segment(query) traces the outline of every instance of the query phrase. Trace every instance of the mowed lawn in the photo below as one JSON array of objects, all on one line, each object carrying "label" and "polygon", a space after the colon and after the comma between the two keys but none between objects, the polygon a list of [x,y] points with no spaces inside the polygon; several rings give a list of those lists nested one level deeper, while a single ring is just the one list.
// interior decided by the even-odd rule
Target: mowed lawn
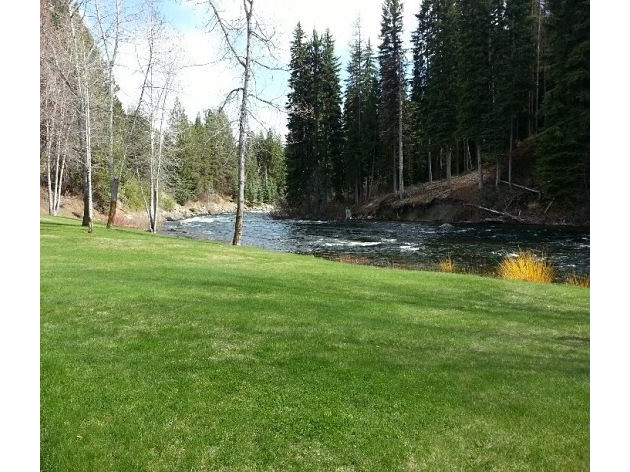
[{"label": "mowed lawn", "polygon": [[589,462],[589,290],[571,286],[513,282],[475,276],[397,270],[352,265],[246,247],[158,236],[126,229],[107,230],[98,224],[90,235],[73,220],[41,218],[41,467],[48,471],[83,471],[320,470],[324,471],[401,470],[588,470]]}]

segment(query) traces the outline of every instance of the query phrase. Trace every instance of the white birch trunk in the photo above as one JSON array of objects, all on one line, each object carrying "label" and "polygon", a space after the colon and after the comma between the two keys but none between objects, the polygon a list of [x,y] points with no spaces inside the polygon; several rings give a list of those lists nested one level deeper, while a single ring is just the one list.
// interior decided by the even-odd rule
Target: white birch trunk
[{"label": "white birch trunk", "polygon": [[[251,66],[250,61],[250,44],[252,31],[251,24],[251,20],[253,8],[253,0],[244,0],[243,2],[245,11],[247,28],[246,47],[246,54],[244,68],[244,73],[241,108],[240,106],[239,129],[238,152],[238,191],[234,233],[232,245],[241,245],[243,225],[245,178],[245,143],[247,127],[247,105],[249,89],[250,69]],[[247,6],[249,2],[249,10]]]}]

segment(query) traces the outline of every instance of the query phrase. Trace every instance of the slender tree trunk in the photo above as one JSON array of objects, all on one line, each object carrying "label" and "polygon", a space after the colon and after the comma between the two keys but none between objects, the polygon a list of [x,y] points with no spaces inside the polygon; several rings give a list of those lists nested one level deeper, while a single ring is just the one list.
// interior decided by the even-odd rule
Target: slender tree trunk
[{"label": "slender tree trunk", "polygon": [[159,211],[158,213],[159,205],[159,181],[156,179],[153,190],[153,198],[152,221],[153,225],[152,229],[152,233],[156,233],[158,228],[158,221]]},{"label": "slender tree trunk", "polygon": [[54,186],[52,190],[52,215],[56,214],[55,210],[57,206],[57,200],[59,181],[60,162],[61,148],[61,129],[58,134],[56,148],[56,155],[54,173]]},{"label": "slender tree trunk", "polygon": [[540,97],[539,94],[540,85],[539,87],[540,77],[540,60],[541,38],[541,29],[542,17],[540,9],[540,2],[538,1],[536,2],[537,28],[536,51],[536,75],[535,98],[533,113],[534,123],[534,133],[538,134],[538,111]]},{"label": "slender tree trunk", "polygon": [[452,149],[450,145],[448,145],[446,153],[447,153],[446,162],[446,170],[447,184],[450,188],[451,186],[451,177],[452,155]]},{"label": "slender tree trunk", "polygon": [[477,141],[476,146],[477,159],[478,175],[478,188],[481,189],[483,188],[483,171],[482,164],[481,151],[481,147],[479,143]]},{"label": "slender tree trunk", "polygon": [[466,167],[468,171],[471,171],[473,167],[472,166],[472,158],[471,156],[469,142],[467,138],[465,140],[465,151]]},{"label": "slender tree trunk", "polygon": [[84,178],[83,198],[84,206],[82,225],[88,227],[88,233],[92,233],[93,227],[92,177],[91,135],[90,96],[90,92],[88,68],[88,58],[86,57],[85,44],[83,46],[81,54],[84,57],[80,58],[74,23],[73,15],[71,15],[70,22],[73,44],[74,56],[77,81],[77,88],[80,102],[79,121],[80,130],[78,135],[82,136],[82,143],[85,147]]},{"label": "slender tree trunk", "polygon": [[431,145],[431,139],[429,138],[428,142],[429,146],[428,155],[428,171],[429,183],[433,182],[432,164]]},{"label": "slender tree trunk", "polygon": [[500,179],[500,160],[497,156],[496,161],[496,168],[495,183],[495,187],[498,188]]},{"label": "slender tree trunk", "polygon": [[66,158],[64,153],[62,159],[61,168],[60,168],[58,184],[56,197],[55,202],[54,213],[55,217],[59,211],[61,199],[63,176],[65,165]]},{"label": "slender tree trunk", "polygon": [[155,225],[154,224],[154,209],[155,205],[154,198],[155,200],[154,180],[152,176],[150,180],[149,205],[148,211],[149,223],[149,231],[153,233],[155,232],[154,229]]},{"label": "slender tree trunk", "polygon": [[372,195],[374,182],[375,162],[375,152],[372,152],[371,168],[370,172],[370,176],[368,180],[367,199],[369,201]]},{"label": "slender tree trunk", "polygon": [[512,185],[512,165],[513,143],[513,138],[514,126],[513,120],[510,120],[510,136],[509,140],[508,161],[508,183],[511,188]]},{"label": "slender tree trunk", "polygon": [[455,144],[455,160],[454,158],[455,164],[455,171],[456,175],[460,175],[460,163],[459,154],[460,156],[459,149],[459,140],[457,140]]},{"label": "slender tree trunk", "polygon": [[[116,12],[115,29],[114,44],[112,54],[109,60],[108,70],[109,90],[109,148],[108,165],[111,183],[110,184],[110,205],[107,224],[108,230],[114,223],[116,213],[118,189],[119,185],[118,183],[119,179],[116,177],[114,161],[114,132],[113,128],[114,120],[114,84],[113,69],[115,64],[117,53],[119,37],[120,17],[120,0],[116,0]],[[105,35],[103,31],[103,40],[105,43]],[[99,16],[99,25],[100,23],[100,14]]]},{"label": "slender tree trunk", "polygon": [[[404,193],[404,185],[403,162],[403,97],[402,84],[400,82],[399,87],[398,96],[398,103],[399,107],[398,114],[398,146],[399,152],[398,175],[398,192],[399,198],[402,198]],[[401,82],[402,82],[402,74],[401,76]],[[402,72],[402,67],[400,69]]]},{"label": "slender tree trunk", "polygon": [[92,168],[91,145],[91,125],[89,91],[89,87],[86,79],[84,86],[85,86],[85,101],[83,113],[83,128],[85,151],[84,174],[84,194],[83,196],[84,208],[82,225],[88,227],[88,232],[91,233],[93,229],[93,210],[92,187]]},{"label": "slender tree trunk", "polygon": [[115,218],[117,210],[117,199],[119,182],[117,177],[112,177],[110,185],[110,202],[109,211],[108,215],[107,228],[111,228],[111,226],[115,224]]},{"label": "slender tree trunk", "polygon": [[398,194],[397,183],[397,170],[396,153],[395,144],[393,144],[392,148],[392,152],[393,162],[392,160],[393,168],[393,192],[394,194]]},{"label": "slender tree trunk", "polygon": [[[247,29],[246,44],[246,54],[244,68],[244,74],[242,96],[239,121],[238,161],[238,192],[234,234],[232,244],[237,245],[241,244],[243,225],[245,178],[245,145],[248,108],[247,110],[248,99],[251,61],[250,52],[250,44],[252,32],[251,24],[251,20],[253,8],[253,0],[244,0]],[[248,10],[247,6],[248,2],[250,6]]]},{"label": "slender tree trunk", "polygon": [[60,206],[64,171],[65,170],[66,154],[65,150],[67,150],[68,144],[69,134],[69,130],[66,130],[64,144],[62,148],[60,145],[57,151],[57,160],[61,155],[61,167],[58,166],[58,170],[56,174],[55,181],[55,193],[54,200],[53,213],[55,216],[58,214]]},{"label": "slender tree trunk", "polygon": [[110,205],[107,223],[106,227],[109,229],[114,223],[116,212],[118,189],[118,180],[115,173],[114,162],[114,145],[113,122],[114,114],[113,110],[114,92],[112,65],[110,65],[109,80],[110,84],[109,95],[109,147],[108,166],[111,180],[110,185]]},{"label": "slender tree trunk", "polygon": [[48,210],[50,215],[54,214],[53,213],[52,186],[51,185],[51,151],[52,145],[51,130],[52,126],[49,125],[50,120],[46,120],[46,161],[47,179],[48,201]]}]

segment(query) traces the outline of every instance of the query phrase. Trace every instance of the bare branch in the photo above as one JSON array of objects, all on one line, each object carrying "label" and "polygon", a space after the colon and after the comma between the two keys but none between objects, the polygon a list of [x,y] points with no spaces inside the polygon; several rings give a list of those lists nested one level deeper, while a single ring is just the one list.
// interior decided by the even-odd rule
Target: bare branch
[{"label": "bare branch", "polygon": [[234,58],[243,68],[247,67],[245,61],[236,51],[232,43],[228,30],[228,28],[222,19],[215,5],[214,1],[210,0],[208,3],[213,11],[213,15],[214,19],[222,31],[224,40],[226,44],[230,50]]},{"label": "bare branch", "polygon": [[223,111],[228,102],[230,101],[233,94],[243,91],[243,87],[239,87],[234,89],[233,89],[227,94],[225,99],[222,104],[218,109],[219,113]]}]

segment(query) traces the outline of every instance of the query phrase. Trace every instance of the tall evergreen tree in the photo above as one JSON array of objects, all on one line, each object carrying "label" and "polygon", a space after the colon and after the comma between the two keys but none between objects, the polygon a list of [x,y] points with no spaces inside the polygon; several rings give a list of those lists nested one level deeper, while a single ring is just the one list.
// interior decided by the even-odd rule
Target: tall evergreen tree
[{"label": "tall evergreen tree", "polygon": [[491,69],[493,98],[491,118],[488,123],[494,130],[490,139],[498,156],[504,155],[507,147],[508,162],[507,179],[511,185],[512,175],[512,150],[518,136],[519,122],[528,121],[528,100],[534,86],[533,77],[525,72],[535,67],[534,41],[531,34],[532,18],[529,12],[531,0],[494,0],[491,10],[492,23],[491,40]]},{"label": "tall evergreen tree", "polygon": [[312,130],[313,108],[308,96],[312,75],[309,62],[308,51],[308,44],[299,22],[296,27],[291,45],[291,52],[288,102],[287,103],[288,120],[287,125],[288,131],[286,147],[287,171],[287,201],[292,207],[299,207],[304,201],[307,183],[313,171],[314,167],[312,160]]},{"label": "tall evergreen tree", "polygon": [[307,214],[317,217],[325,217],[327,213],[327,205],[333,189],[331,182],[333,176],[343,164],[341,160],[343,144],[342,126],[341,95],[339,80],[339,62],[334,53],[334,40],[328,31],[322,36],[315,31],[309,41],[305,41],[303,31],[298,23],[292,45],[290,92],[287,106],[289,114],[287,144],[287,161],[288,169],[287,182],[289,187],[288,200],[293,207],[302,207]]},{"label": "tall evergreen tree", "polygon": [[342,175],[337,174],[338,182],[342,176],[342,181],[345,189],[354,194],[355,203],[359,203],[361,199],[367,196],[373,179],[372,170],[376,156],[378,136],[377,127],[378,83],[377,73],[370,43],[364,44],[361,39],[359,26],[358,25],[351,48],[351,57],[347,69],[347,74],[344,107],[344,163]]},{"label": "tall evergreen tree", "polygon": [[482,152],[482,147],[488,134],[488,121],[491,110],[491,95],[490,60],[490,26],[491,22],[489,4],[487,0],[459,0],[459,45],[460,49],[459,60],[459,93],[458,114],[459,132],[462,137],[474,141],[477,157],[477,163],[479,175],[479,188],[483,187]]},{"label": "tall evergreen tree", "polygon": [[378,126],[378,105],[380,100],[378,74],[375,58],[370,41],[368,41],[363,54],[362,83],[362,94],[363,98],[362,103],[363,108],[362,117],[362,137],[361,144],[363,152],[364,172],[363,174],[366,178],[366,199],[369,199],[374,190],[375,172],[375,167],[377,158],[380,151],[380,146]]},{"label": "tall evergreen tree", "polygon": [[[314,212],[321,216],[325,216],[327,212],[327,205],[329,197],[334,195],[336,189],[333,185],[333,179],[336,170],[343,175],[343,160],[342,156],[343,140],[340,77],[339,79],[340,63],[334,52],[334,40],[328,29],[321,38],[321,58],[313,61],[320,64],[320,69],[314,74],[318,96],[314,97],[317,104],[316,123],[318,138],[315,143],[315,151],[319,168],[323,170],[323,188],[321,192],[323,199]],[[314,33],[313,41],[315,41],[316,33]]]},{"label": "tall evergreen tree", "polygon": [[392,161],[392,172],[393,190],[401,197],[404,191],[404,183],[403,164],[404,160],[403,139],[403,105],[406,94],[405,65],[405,58],[402,40],[402,22],[403,6],[401,0],[385,0],[382,7],[379,55],[381,88],[380,119],[383,142],[387,154],[391,151]]},{"label": "tall evergreen tree", "polygon": [[416,15],[418,24],[412,35],[413,69],[411,99],[411,124],[410,129],[412,141],[411,151],[414,155],[414,160],[417,164],[417,171],[415,175],[421,180],[427,180],[431,182],[433,178],[431,143],[429,130],[430,124],[428,117],[430,109],[427,105],[427,86],[429,79],[429,66],[431,62],[433,49],[435,45],[434,38],[434,27],[433,14],[436,2],[432,0],[426,0],[421,3],[420,10]]}]

